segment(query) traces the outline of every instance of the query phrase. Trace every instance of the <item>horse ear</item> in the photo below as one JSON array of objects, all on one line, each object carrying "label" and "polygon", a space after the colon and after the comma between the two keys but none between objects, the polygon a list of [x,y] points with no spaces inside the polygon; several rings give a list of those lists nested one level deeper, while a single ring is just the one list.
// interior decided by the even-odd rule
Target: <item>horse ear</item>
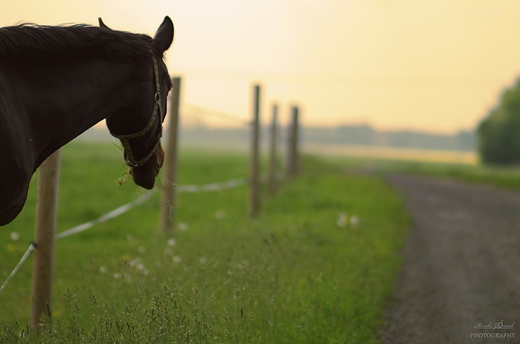
[{"label": "horse ear", "polygon": [[99,26],[103,28],[110,29],[109,27],[105,25],[105,24],[100,17],[99,19],[98,17],[99,25]]},{"label": "horse ear", "polygon": [[158,29],[155,35],[154,40],[154,44],[159,51],[164,52],[170,47],[173,40],[174,32],[174,26],[172,21],[167,15],[163,22]]}]

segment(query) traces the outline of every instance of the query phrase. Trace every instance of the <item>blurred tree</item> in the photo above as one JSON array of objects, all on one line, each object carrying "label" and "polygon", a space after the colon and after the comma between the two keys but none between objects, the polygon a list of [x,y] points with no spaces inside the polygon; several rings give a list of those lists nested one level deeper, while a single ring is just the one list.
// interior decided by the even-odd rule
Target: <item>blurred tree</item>
[{"label": "blurred tree", "polygon": [[504,90],[496,107],[492,109],[483,121],[478,125],[478,149],[483,163],[492,164],[520,164],[520,80],[519,78],[513,87]]}]

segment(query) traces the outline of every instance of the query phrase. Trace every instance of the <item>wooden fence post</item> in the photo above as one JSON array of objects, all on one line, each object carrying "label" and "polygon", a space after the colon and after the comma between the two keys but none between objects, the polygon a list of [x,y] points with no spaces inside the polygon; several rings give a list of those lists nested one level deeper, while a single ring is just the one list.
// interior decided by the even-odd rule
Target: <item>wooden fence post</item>
[{"label": "wooden fence post", "polygon": [[170,108],[168,132],[168,139],[165,152],[163,171],[162,191],[159,224],[159,230],[168,236],[174,235],[174,223],[175,217],[176,195],[177,167],[178,149],[178,135],[181,80],[180,76],[172,79],[172,90],[169,109]]},{"label": "wooden fence post", "polygon": [[289,126],[288,144],[287,167],[287,174],[288,178],[294,177],[298,174],[299,170],[299,153],[298,149],[299,143],[298,144],[299,136],[299,109],[296,105],[291,108],[292,117],[291,118],[291,122]]},{"label": "wooden fence post", "polygon": [[50,311],[52,294],[52,287],[54,264],[54,247],[57,218],[58,198],[60,167],[60,149],[46,159],[41,165],[39,169],[38,190],[36,215],[35,238],[36,249],[34,251],[31,314],[30,323],[33,328],[39,325],[44,314],[51,315]]},{"label": "wooden fence post", "polygon": [[248,214],[249,218],[253,218],[257,216],[260,206],[260,188],[259,171],[260,167],[259,160],[259,124],[260,102],[260,85],[254,85],[253,106],[253,114],[252,127],[251,148],[250,165],[249,182],[249,210]]},{"label": "wooden fence post", "polygon": [[278,141],[277,132],[277,125],[278,105],[274,103],[273,107],[273,111],[271,128],[270,143],[269,169],[268,176],[268,190],[271,195],[275,194],[277,190],[277,170],[278,164],[277,153],[277,139]]}]

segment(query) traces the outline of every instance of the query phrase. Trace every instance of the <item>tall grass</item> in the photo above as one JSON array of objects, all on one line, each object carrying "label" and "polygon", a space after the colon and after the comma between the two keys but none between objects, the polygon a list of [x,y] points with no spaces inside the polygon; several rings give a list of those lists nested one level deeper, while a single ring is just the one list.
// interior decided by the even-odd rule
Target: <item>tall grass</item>
[{"label": "tall grass", "polygon": [[[303,175],[290,182],[282,184],[277,196],[264,199],[261,215],[252,221],[246,218],[247,189],[243,187],[211,193],[179,194],[177,214],[177,236],[169,241],[157,233],[158,197],[122,216],[84,232],[57,242],[55,282],[51,318],[46,319],[39,330],[27,328],[30,299],[31,266],[27,263],[0,297],[0,343],[295,343],[368,343],[376,341],[378,328],[382,323],[382,310],[400,264],[398,252],[402,246],[408,219],[401,201],[387,185],[376,177],[347,177],[342,169],[308,157]],[[59,216],[60,230],[100,215],[142,193],[129,182],[119,188],[114,182],[122,173],[122,167],[116,152],[98,146],[75,143],[64,150]],[[183,151],[180,158],[179,184],[204,183],[228,180],[247,175],[247,156]],[[32,217],[34,194],[20,219],[0,232],[0,279],[6,277],[32,237]],[[18,232],[22,240],[12,241],[10,232]]]}]

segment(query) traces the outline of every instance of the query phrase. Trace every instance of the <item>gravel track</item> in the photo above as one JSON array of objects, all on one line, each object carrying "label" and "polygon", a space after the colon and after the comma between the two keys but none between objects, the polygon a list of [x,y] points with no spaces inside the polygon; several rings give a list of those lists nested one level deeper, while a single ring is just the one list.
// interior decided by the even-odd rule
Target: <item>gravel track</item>
[{"label": "gravel track", "polygon": [[[489,186],[471,185],[459,182],[404,175],[387,176],[387,180],[404,198],[413,221],[403,253],[404,265],[398,278],[396,288],[388,306],[386,318],[389,325],[381,329],[380,339],[383,344],[392,343],[520,343],[520,295],[520,193],[500,189]],[[511,329],[497,328],[493,330],[474,328],[478,325],[513,324]]]}]

